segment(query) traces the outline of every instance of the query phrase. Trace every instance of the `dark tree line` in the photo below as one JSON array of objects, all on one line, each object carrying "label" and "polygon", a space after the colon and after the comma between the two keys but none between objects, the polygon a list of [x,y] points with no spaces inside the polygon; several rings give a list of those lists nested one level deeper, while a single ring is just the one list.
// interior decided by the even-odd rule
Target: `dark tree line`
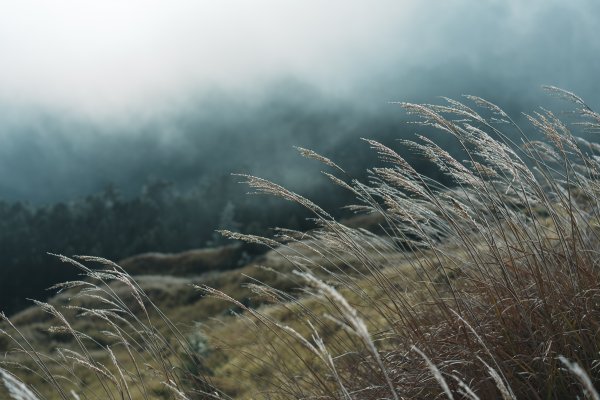
[{"label": "dark tree line", "polygon": [[[71,201],[45,205],[33,205],[28,203],[0,201],[0,310],[10,314],[30,304],[26,298],[43,299],[52,294],[44,290],[57,283],[75,278],[78,271],[47,254],[56,253],[70,256],[80,254],[98,256],[117,261],[129,256],[145,252],[174,252],[226,243],[214,230],[224,228],[242,232],[270,236],[274,226],[303,230],[311,228],[310,214],[297,205],[266,196],[247,196],[247,186],[237,184],[237,180],[228,175],[224,176],[213,175],[184,188],[159,180],[147,183],[137,196],[123,196],[115,186],[109,186],[102,192]],[[339,207],[356,202],[351,194],[333,185],[317,173],[296,182],[298,187],[305,189],[302,193],[337,217],[348,213]],[[333,158],[349,173],[343,179],[366,179],[366,167],[380,164],[362,141],[358,140],[335,149]],[[424,157],[405,154],[417,169],[423,171],[431,170]],[[394,135],[381,126],[381,136],[390,138]],[[387,145],[394,145],[389,139]]]},{"label": "dark tree line", "polygon": [[100,193],[73,201],[40,206],[19,202],[13,203],[0,201],[0,309],[9,314],[31,303],[26,298],[42,299],[50,295],[45,289],[58,282],[75,278],[78,271],[59,261],[48,253],[71,255],[81,254],[99,256],[114,260],[149,251],[174,252],[201,247],[220,245],[226,243],[214,230],[222,228],[269,235],[268,226],[283,226],[296,229],[306,229],[311,226],[301,208],[274,199],[245,195],[246,190],[229,177],[208,182],[204,182],[182,191],[170,183],[159,181],[145,185],[139,196],[125,198],[111,185]]}]

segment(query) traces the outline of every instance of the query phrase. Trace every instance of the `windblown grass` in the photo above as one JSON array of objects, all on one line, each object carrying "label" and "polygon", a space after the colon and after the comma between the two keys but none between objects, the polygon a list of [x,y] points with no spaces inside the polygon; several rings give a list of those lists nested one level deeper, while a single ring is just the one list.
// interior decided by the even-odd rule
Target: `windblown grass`
[{"label": "windblown grass", "polygon": [[[526,118],[546,141],[534,141],[498,107],[482,99],[468,95],[467,99],[480,110],[448,98],[446,105],[400,104],[423,125],[440,130],[454,139],[467,161],[460,161],[426,137],[402,142],[441,170],[453,184],[446,186],[419,173],[398,153],[380,143],[366,140],[389,166],[373,168],[370,183],[349,182],[328,174],[334,182],[352,191],[361,202],[355,209],[383,216],[388,237],[375,239],[368,233],[342,226],[310,201],[252,176],[245,181],[259,193],[267,193],[300,203],[313,212],[322,229],[301,235],[302,241],[323,257],[318,263],[291,257],[298,271],[314,289],[313,293],[330,303],[328,321],[333,321],[349,333],[349,339],[321,346],[330,356],[318,357],[326,370],[306,368],[302,375],[289,376],[286,387],[289,397],[371,398],[428,397],[438,395],[461,398],[567,398],[578,389],[581,377],[566,370],[561,358],[577,361],[579,372],[588,371],[588,378],[583,380],[586,393],[591,393],[599,356],[600,310],[599,306],[598,253],[598,146],[574,135],[551,111],[542,110]],[[325,326],[322,316],[307,313],[301,315],[313,332],[304,336],[279,328],[280,335],[295,337],[313,352],[323,343],[318,329]],[[581,123],[587,130],[597,130],[600,117],[575,95],[555,88],[547,89],[574,102]],[[403,255],[414,277],[397,267],[397,276],[389,275],[397,261],[374,261],[374,254],[385,256]],[[337,258],[353,258],[361,266],[352,273],[337,268]],[[351,293],[365,312],[359,313],[337,292],[341,289]],[[328,159],[301,152],[343,172]],[[415,301],[415,292],[427,292],[426,301]],[[384,326],[373,324],[378,330],[366,329],[370,321],[385,321]],[[277,371],[280,361],[273,359],[271,370]],[[307,362],[301,352],[297,362]]]},{"label": "windblown grass", "polygon": [[[451,184],[443,184],[420,173],[395,151],[375,141],[366,140],[386,165],[373,168],[368,183],[351,180],[333,161],[310,150],[298,149],[307,157],[323,163],[341,175],[325,174],[357,197],[356,211],[381,217],[384,236],[337,222],[320,206],[276,184],[257,177],[241,176],[254,190],[299,203],[312,212],[320,228],[310,232],[279,231],[277,239],[223,232],[228,237],[269,246],[294,268],[284,288],[305,287],[300,291],[281,290],[258,280],[248,286],[266,306],[255,308],[217,289],[201,285],[196,288],[206,295],[233,304],[240,315],[236,321],[225,319],[207,321],[206,333],[214,354],[201,359],[190,342],[125,272],[111,263],[103,271],[94,271],[73,260],[94,283],[87,281],[65,283],[65,288],[81,287],[80,295],[93,297],[105,307],[81,307],[82,317],[101,320],[114,341],[108,344],[90,342],[88,334],[72,330],[67,319],[52,306],[41,304],[79,344],[79,351],[58,351],[50,359],[40,355],[24,338],[12,333],[17,349],[33,358],[33,367],[63,399],[70,398],[68,382],[83,389],[79,367],[92,372],[98,384],[80,398],[152,398],[160,395],[184,398],[228,397],[366,399],[439,398],[460,399],[516,398],[559,399],[582,396],[597,398],[600,339],[600,282],[598,249],[600,244],[600,170],[599,145],[575,136],[552,112],[543,109],[527,117],[531,125],[524,131],[500,108],[478,97],[466,96],[469,105],[449,99],[442,105],[400,103],[421,125],[441,131],[452,139],[466,160],[461,161],[424,135],[403,144],[438,168]],[[547,90],[573,102],[579,127],[594,132],[600,128],[600,116],[573,94],[549,86]],[[114,295],[105,281],[118,280],[130,288],[130,300]],[[12,392],[25,389],[7,371],[1,375]],[[68,376],[55,376],[46,364],[50,361],[62,365]],[[129,363],[114,357],[114,347],[125,348]],[[166,393],[147,390],[151,382],[162,382]],[[105,363],[99,362],[90,348],[109,355]],[[161,329],[156,326],[149,314],[157,314]],[[545,140],[532,140],[532,129]]]}]

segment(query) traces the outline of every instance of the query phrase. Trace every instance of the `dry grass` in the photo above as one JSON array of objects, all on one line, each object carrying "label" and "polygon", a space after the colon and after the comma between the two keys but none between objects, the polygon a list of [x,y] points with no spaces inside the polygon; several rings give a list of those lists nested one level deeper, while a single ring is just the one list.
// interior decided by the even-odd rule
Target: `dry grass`
[{"label": "dry grass", "polygon": [[[336,339],[326,349],[334,364],[318,357],[326,370],[305,368],[303,373],[283,374],[289,379],[276,385],[281,397],[303,398],[324,397],[380,398],[441,396],[463,398],[566,398],[580,387],[579,378],[566,370],[559,357],[577,361],[580,370],[589,372],[585,390],[590,394],[599,355],[600,310],[598,302],[598,171],[597,146],[575,137],[551,112],[543,110],[527,118],[547,141],[529,141],[523,131],[501,109],[477,97],[467,98],[483,111],[449,99],[446,105],[400,104],[424,125],[441,130],[454,139],[467,161],[459,161],[426,137],[403,143],[436,165],[454,184],[449,188],[418,173],[396,152],[374,141],[368,141],[389,166],[374,168],[370,183],[346,182],[332,176],[333,181],[354,192],[361,203],[355,208],[383,216],[389,240],[373,239],[368,233],[346,227],[331,220],[329,215],[311,202],[260,179],[249,177],[246,182],[259,192],[272,194],[301,204],[313,211],[323,227],[319,231],[302,234],[302,241],[322,256],[317,263],[302,257],[289,257],[302,275],[326,271],[323,280],[308,279],[316,294],[335,306],[326,321],[335,321],[351,336],[344,341]],[[297,313],[314,332],[297,335],[273,321],[259,319],[267,328],[318,350],[325,326],[322,313]],[[596,129],[600,117],[577,97],[554,88],[548,90],[573,100],[586,128]],[[396,277],[382,272],[394,267],[394,256],[404,256],[416,279],[412,280],[401,267]],[[366,312],[356,313],[333,288],[344,288]],[[350,273],[334,262],[342,257],[358,260],[360,267]],[[280,370],[279,352],[273,351],[270,371]],[[386,321],[374,330],[365,328],[372,321]],[[427,301],[415,301],[415,293],[425,292]],[[299,354],[298,361],[316,365]],[[375,260],[374,254],[389,261]],[[514,145],[523,138],[524,146]]]},{"label": "dry grass", "polygon": [[[334,221],[326,211],[304,197],[258,177],[242,176],[257,191],[299,203],[312,212],[320,228],[310,232],[280,231],[277,240],[225,232],[226,236],[269,246],[287,266],[281,271],[274,270],[280,262],[271,265],[244,289],[253,292],[254,305],[214,288],[220,282],[204,282],[196,287],[205,297],[230,304],[239,314],[238,319],[224,318],[206,321],[203,330],[213,350],[200,359],[193,343],[154,304],[148,295],[118,266],[110,264],[100,273],[77,263],[90,280],[64,284],[105,305],[79,308],[85,317],[102,321],[113,340],[110,344],[91,341],[86,333],[73,330],[68,320],[51,305],[40,306],[62,324],[56,331],[72,335],[80,346],[76,353],[64,350],[53,353],[51,362],[61,364],[76,386],[81,383],[79,366],[95,376],[96,384],[80,394],[83,398],[226,397],[366,399],[439,398],[462,399],[514,398],[557,399],[581,397],[597,398],[600,339],[599,211],[600,185],[600,146],[577,137],[551,112],[542,110],[527,117],[542,141],[534,141],[500,108],[480,98],[468,96],[469,105],[448,99],[444,105],[401,104],[421,125],[439,130],[454,141],[466,160],[460,161],[425,136],[402,143],[437,167],[453,183],[446,186],[419,173],[395,151],[376,142],[367,140],[386,165],[372,169],[369,183],[350,181],[334,162],[311,151],[299,148],[301,153],[334,169],[341,177],[326,173],[335,183],[353,192],[360,204],[352,207],[358,212],[378,216],[384,236]],[[62,399],[72,398],[64,381],[48,369],[48,361],[16,333],[14,343],[33,360],[33,368]],[[600,128],[600,116],[575,95],[553,87],[548,90],[572,101],[581,127],[594,131]],[[119,281],[130,291],[116,296],[108,281]],[[131,363],[117,359],[112,348],[125,348]],[[20,391],[18,384],[2,372],[8,386]],[[281,281],[273,288],[273,275]],[[163,392],[154,385],[163,381]]]},{"label": "dry grass", "polygon": [[196,249],[173,254],[157,253],[146,253],[130,257],[120,261],[119,264],[129,275],[153,274],[168,275],[188,275],[208,272],[209,271],[223,271],[235,268],[237,262],[240,258],[242,254],[242,250],[239,246],[231,245],[216,248]]}]

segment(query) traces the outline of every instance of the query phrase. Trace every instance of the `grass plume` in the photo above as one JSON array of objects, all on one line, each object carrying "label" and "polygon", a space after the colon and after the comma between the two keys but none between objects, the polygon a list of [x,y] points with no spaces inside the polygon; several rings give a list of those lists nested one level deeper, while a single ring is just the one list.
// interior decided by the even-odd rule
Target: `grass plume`
[{"label": "grass plume", "polygon": [[[227,237],[270,246],[294,272],[276,271],[302,290],[284,291],[269,282],[255,281],[248,287],[269,306],[253,307],[215,288],[198,285],[203,294],[235,305],[238,317],[214,320],[206,335],[223,356],[241,395],[266,398],[388,399],[444,397],[451,399],[573,399],[576,392],[597,399],[600,342],[600,279],[598,250],[600,243],[600,146],[579,137],[550,111],[543,109],[525,117],[530,125],[522,127],[496,105],[475,96],[466,96],[464,102],[443,98],[443,105],[399,103],[424,129],[436,128],[454,142],[457,151],[448,151],[423,134],[401,143],[445,175],[444,183],[417,171],[396,151],[373,140],[366,140],[385,165],[371,168],[368,182],[351,181],[340,166],[311,150],[299,148],[301,154],[343,175],[325,172],[333,182],[354,193],[358,203],[349,207],[378,220],[380,234],[343,224],[310,200],[262,178],[240,175],[256,193],[273,195],[302,205],[312,212],[318,228],[308,232],[279,231],[275,239],[224,232]],[[76,364],[92,372],[100,394],[79,394],[83,398],[153,398],[149,381],[158,379],[173,397],[185,399],[236,396],[232,391],[216,388],[227,382],[226,376],[189,376],[178,366],[203,363],[191,350],[187,339],[131,277],[114,264],[97,258],[63,259],[79,267],[86,278],[62,286],[104,307],[76,306],[80,316],[100,321],[114,340],[108,344],[94,343],[88,334],[74,330],[66,317],[53,306],[39,303],[80,346],[77,350],[63,349],[50,356],[41,355],[18,332],[9,334],[18,350],[32,357],[34,368],[64,400],[71,386],[62,381],[81,383],[76,370],[69,365]],[[574,103],[578,124],[591,131],[600,128],[600,116],[576,95],[550,86],[549,91]],[[65,367],[67,379],[58,378],[48,365],[49,360]],[[119,282],[130,296],[125,300],[108,282]],[[102,262],[106,268],[94,271],[81,262]],[[118,347],[131,360],[127,365],[115,355]],[[90,348],[109,354],[104,362]],[[239,386],[252,387],[252,395]]]}]

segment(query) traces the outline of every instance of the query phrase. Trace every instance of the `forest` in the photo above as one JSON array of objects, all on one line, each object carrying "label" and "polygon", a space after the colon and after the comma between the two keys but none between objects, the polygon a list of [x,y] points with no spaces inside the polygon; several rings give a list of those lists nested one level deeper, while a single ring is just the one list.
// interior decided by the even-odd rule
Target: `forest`
[{"label": "forest", "polygon": [[[144,186],[139,195],[125,199],[115,187],[108,187],[102,192],[69,202],[60,202],[46,206],[36,206],[20,202],[0,201],[0,303],[2,310],[9,314],[31,304],[28,298],[44,298],[52,295],[46,289],[60,281],[76,278],[76,271],[60,262],[48,253],[72,255],[80,254],[101,255],[117,260],[144,252],[175,252],[198,248],[223,245],[228,241],[216,233],[215,229],[228,229],[267,234],[268,228],[277,224],[295,229],[309,228],[310,224],[305,220],[306,214],[297,208],[238,194],[234,189],[240,189],[235,177],[225,177],[219,186],[202,185],[183,191],[176,190],[173,185],[166,182],[154,182]],[[258,250],[247,247],[250,252]]]}]

